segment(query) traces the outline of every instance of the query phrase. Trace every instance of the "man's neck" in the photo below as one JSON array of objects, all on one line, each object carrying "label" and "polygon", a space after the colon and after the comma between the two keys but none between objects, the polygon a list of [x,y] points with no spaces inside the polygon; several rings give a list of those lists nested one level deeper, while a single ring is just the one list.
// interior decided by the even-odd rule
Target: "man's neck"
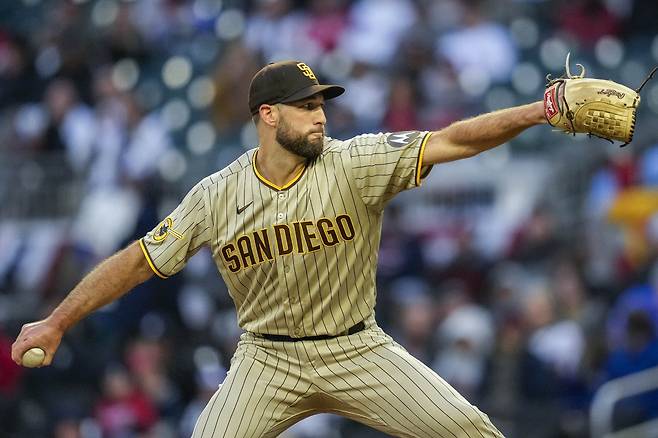
[{"label": "man's neck", "polygon": [[256,159],[256,166],[259,173],[269,181],[280,187],[284,186],[299,174],[306,164],[306,159],[288,151],[277,143],[273,144],[263,144],[259,147]]}]

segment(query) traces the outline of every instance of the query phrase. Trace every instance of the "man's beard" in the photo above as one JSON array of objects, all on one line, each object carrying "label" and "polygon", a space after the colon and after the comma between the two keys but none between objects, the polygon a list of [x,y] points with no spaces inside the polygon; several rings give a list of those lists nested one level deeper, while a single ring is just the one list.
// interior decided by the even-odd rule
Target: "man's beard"
[{"label": "man's beard", "polygon": [[280,119],[276,134],[276,141],[287,150],[297,155],[311,160],[317,158],[321,153],[323,149],[324,135],[320,136],[317,140],[310,141],[308,138],[308,134],[296,134],[288,123],[284,119]]}]

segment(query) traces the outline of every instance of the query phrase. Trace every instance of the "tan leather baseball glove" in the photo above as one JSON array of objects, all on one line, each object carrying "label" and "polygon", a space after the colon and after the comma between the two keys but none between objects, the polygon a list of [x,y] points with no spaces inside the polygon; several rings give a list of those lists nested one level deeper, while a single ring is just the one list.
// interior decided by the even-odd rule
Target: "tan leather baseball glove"
[{"label": "tan leather baseball glove", "polygon": [[568,53],[565,64],[566,76],[554,79],[547,76],[548,83],[544,95],[544,106],[545,114],[549,124],[571,134],[584,133],[610,140],[622,141],[625,145],[631,142],[634,134],[637,108],[640,102],[640,90],[653,75],[656,68],[637,90],[632,89],[610,80],[584,78],[585,68],[580,64],[576,64],[581,70],[579,74],[573,76],[570,71]]}]

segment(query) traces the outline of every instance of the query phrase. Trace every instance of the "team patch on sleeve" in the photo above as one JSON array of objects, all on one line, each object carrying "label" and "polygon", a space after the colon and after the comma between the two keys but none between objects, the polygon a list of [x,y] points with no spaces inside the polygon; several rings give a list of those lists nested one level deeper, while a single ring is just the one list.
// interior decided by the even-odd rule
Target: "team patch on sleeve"
[{"label": "team patch on sleeve", "polygon": [[183,239],[184,236],[175,230],[173,228],[173,221],[171,217],[167,217],[157,228],[153,233],[152,237],[155,242],[160,243],[166,239],[168,235],[172,235],[175,239]]},{"label": "team patch on sleeve", "polygon": [[389,134],[386,138],[387,144],[394,148],[399,148],[406,147],[412,144],[421,136],[421,132],[417,131],[403,131]]}]

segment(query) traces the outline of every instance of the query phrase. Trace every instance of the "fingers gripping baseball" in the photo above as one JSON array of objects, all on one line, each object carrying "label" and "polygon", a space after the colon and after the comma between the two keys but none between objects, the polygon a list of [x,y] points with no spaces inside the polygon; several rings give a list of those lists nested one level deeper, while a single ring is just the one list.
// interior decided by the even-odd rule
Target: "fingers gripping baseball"
[{"label": "fingers gripping baseball", "polygon": [[25,367],[32,368],[39,367],[43,365],[45,360],[46,354],[44,350],[38,347],[34,347],[26,351],[22,356],[22,365]]},{"label": "fingers gripping baseball", "polygon": [[51,364],[55,353],[61,341],[62,333],[48,322],[48,320],[43,320],[24,325],[12,346],[12,360],[18,364],[30,368],[46,366]]}]

